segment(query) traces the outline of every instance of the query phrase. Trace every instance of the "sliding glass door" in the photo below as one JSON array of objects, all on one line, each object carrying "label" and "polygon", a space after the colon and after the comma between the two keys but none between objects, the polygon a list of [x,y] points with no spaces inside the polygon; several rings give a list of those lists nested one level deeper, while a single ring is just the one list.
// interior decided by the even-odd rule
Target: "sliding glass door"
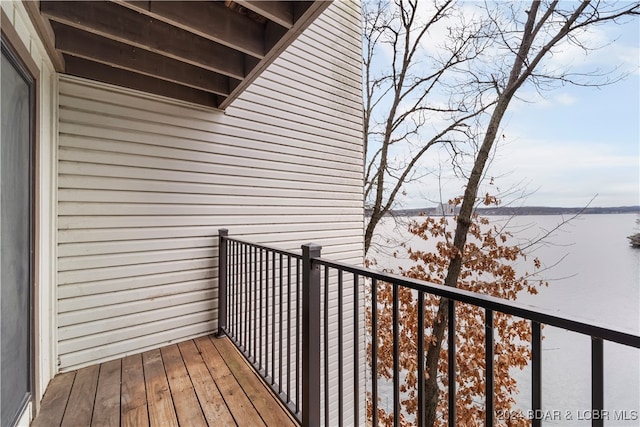
[{"label": "sliding glass door", "polygon": [[0,201],[1,220],[0,225],[0,303],[1,307],[0,360],[1,377],[0,426],[13,426],[30,399],[31,387],[31,281],[32,213],[31,158],[33,127],[33,81],[12,52],[2,39],[1,78]]}]

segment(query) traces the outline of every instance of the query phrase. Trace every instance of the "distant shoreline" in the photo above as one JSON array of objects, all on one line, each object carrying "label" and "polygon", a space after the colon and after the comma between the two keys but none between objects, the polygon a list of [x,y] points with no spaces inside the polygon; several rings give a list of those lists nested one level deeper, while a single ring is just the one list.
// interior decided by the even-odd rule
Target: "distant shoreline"
[{"label": "distant shoreline", "polygon": [[[536,206],[510,207],[483,207],[477,208],[477,212],[482,215],[492,216],[533,215],[565,215],[586,214],[640,214],[640,206],[601,207],[591,207],[583,208],[573,207],[569,208],[555,207],[540,207]],[[428,208],[398,209],[392,211],[386,216],[417,216],[421,214],[428,215],[442,215],[442,207],[430,207]],[[366,216],[370,216],[370,212],[367,209]],[[448,211],[446,215],[452,215]],[[457,213],[459,209],[454,210]]]}]

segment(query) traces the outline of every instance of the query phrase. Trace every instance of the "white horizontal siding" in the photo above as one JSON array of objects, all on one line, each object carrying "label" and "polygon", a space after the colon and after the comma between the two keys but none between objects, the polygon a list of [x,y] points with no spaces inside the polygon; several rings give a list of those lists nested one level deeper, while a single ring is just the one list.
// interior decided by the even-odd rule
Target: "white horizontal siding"
[{"label": "white horizontal siding", "polygon": [[363,252],[363,164],[359,5],[336,2],[245,91],[224,113],[63,75],[59,84],[58,213],[58,344],[60,369],[67,370],[213,332],[217,318],[217,229],[229,228],[231,235],[291,250],[299,250],[301,244],[313,241],[323,245],[323,255],[347,262],[361,263]]},{"label": "white horizontal siding", "polygon": [[[315,127],[303,123],[304,119],[300,116],[290,120],[266,116],[253,106],[243,114],[247,116],[243,122],[246,127],[250,123],[261,124],[261,128],[250,128],[242,127],[242,123],[219,113],[219,119],[222,123],[217,126],[201,129],[190,127],[188,122],[179,127],[174,124],[156,123],[147,123],[135,118],[128,120],[126,116],[119,118],[108,115],[111,111],[102,111],[98,114],[91,112],[72,110],[61,111],[60,115],[65,124],[71,126],[78,123],[109,129],[115,132],[123,130],[131,136],[122,137],[125,141],[148,142],[151,136],[158,137],[159,141],[152,139],[151,144],[155,146],[163,146],[164,136],[178,138],[184,144],[179,147],[191,151],[226,155],[224,148],[230,149],[241,148],[250,149],[256,145],[266,153],[273,152],[284,154],[283,148],[287,147],[305,157],[309,157],[309,152],[317,155],[314,151],[319,151],[329,157],[336,155],[321,149],[315,144],[325,139],[331,139],[329,146],[333,146],[346,155],[357,158],[358,146],[350,143],[348,138],[343,144],[339,144],[341,137],[358,136],[355,132],[340,132],[329,128],[337,129],[327,125],[326,120],[315,120]],[[197,143],[208,143],[207,138],[212,131],[220,134],[219,149],[211,151],[211,147]],[[307,146],[297,144],[294,140],[267,147],[259,147],[265,143],[273,143],[278,141],[278,137],[290,137],[297,137],[299,142],[310,141]],[[111,133],[96,134],[105,138],[112,138]],[[138,133],[148,134],[147,138],[138,139]],[[247,141],[243,144],[233,140],[240,137]],[[134,109],[123,108],[122,115],[128,110],[134,114]],[[97,103],[84,101],[88,108]],[[295,131],[287,129],[283,126],[291,126]],[[67,128],[61,128],[64,133]]]}]

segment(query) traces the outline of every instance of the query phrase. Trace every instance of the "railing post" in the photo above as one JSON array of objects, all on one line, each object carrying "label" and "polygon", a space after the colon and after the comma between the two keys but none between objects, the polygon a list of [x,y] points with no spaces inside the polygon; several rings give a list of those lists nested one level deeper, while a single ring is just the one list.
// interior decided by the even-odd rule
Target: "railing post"
[{"label": "railing post", "polygon": [[485,391],[486,395],[485,412],[485,427],[494,426],[494,400],[495,402],[494,395],[494,314],[493,310],[485,309]]},{"label": "railing post", "polygon": [[592,427],[604,427],[604,380],[603,375],[604,369],[603,340],[600,338],[592,337],[592,410],[591,415],[592,423]]},{"label": "railing post", "polygon": [[531,323],[532,333],[531,346],[532,358],[531,362],[532,370],[532,401],[531,405],[534,416],[532,422],[532,427],[541,427],[542,416],[537,416],[537,414],[542,414],[542,388],[541,384],[542,380],[541,359],[542,341],[541,326],[540,322],[532,321]]},{"label": "railing post", "polygon": [[321,297],[320,274],[319,266],[312,264],[311,259],[321,256],[321,246],[311,243],[302,246],[302,261],[303,265],[302,278],[302,401],[302,427],[315,427],[320,425],[321,378],[320,371],[320,338],[321,334],[320,323],[321,312],[320,307]]},{"label": "railing post", "polygon": [[228,235],[228,229],[219,229],[219,245],[218,268],[218,327],[217,336],[221,337],[225,335],[227,316],[227,243],[225,239]]},{"label": "railing post", "polygon": [[456,382],[457,363],[456,348],[456,323],[455,300],[448,299],[448,389],[448,426],[455,427],[457,419],[456,394],[457,383]]}]

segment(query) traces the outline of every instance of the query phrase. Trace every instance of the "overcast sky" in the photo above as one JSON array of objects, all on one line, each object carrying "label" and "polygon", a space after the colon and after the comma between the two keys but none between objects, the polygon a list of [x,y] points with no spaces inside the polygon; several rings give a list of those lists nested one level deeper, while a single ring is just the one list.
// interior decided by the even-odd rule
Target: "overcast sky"
[{"label": "overcast sky", "polygon": [[[585,206],[595,196],[590,206],[619,206],[640,205],[640,23],[638,19],[623,26],[610,25],[598,28],[593,36],[602,40],[604,44],[617,39],[605,48],[585,56],[579,49],[567,49],[554,56],[553,61],[572,64],[577,69],[610,69],[615,64],[630,73],[626,79],[610,86],[595,88],[566,86],[545,93],[543,97],[534,92],[521,91],[520,96],[531,102],[513,102],[503,122],[503,137],[488,175],[496,177],[496,186],[502,191],[516,186],[529,194],[525,200],[518,200],[516,204],[534,206],[557,206],[564,207]],[[432,179],[419,185],[408,184],[406,188],[408,196],[404,207],[432,206],[439,198],[438,186]],[[463,182],[449,176],[442,176],[444,200],[463,193]]]}]

